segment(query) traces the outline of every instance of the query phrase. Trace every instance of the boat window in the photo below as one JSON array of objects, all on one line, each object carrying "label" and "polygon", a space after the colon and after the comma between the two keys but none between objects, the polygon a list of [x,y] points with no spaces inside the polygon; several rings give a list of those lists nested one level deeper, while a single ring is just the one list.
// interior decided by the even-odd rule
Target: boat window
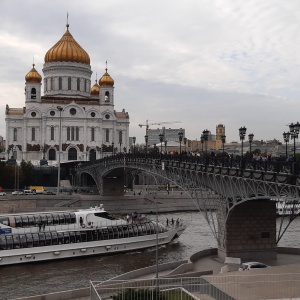
[{"label": "boat window", "polygon": [[74,212],[71,212],[70,215],[72,225],[74,223],[76,223],[76,216]]},{"label": "boat window", "polygon": [[108,227],[108,229],[109,239],[113,239],[114,237],[114,233],[112,227]]},{"label": "boat window", "polygon": [[16,228],[21,227],[22,227],[22,221],[20,216],[15,216],[15,227],[18,227]]},{"label": "boat window", "polygon": [[6,240],[5,236],[0,236],[0,250],[6,250]]},{"label": "boat window", "polygon": [[75,233],[73,232],[69,232],[70,238],[70,243],[75,243],[76,242],[75,239]]},{"label": "boat window", "polygon": [[124,237],[123,228],[122,226],[118,226],[119,234],[119,238],[123,238]]},{"label": "boat window", "polygon": [[127,238],[128,236],[128,226],[124,225],[123,228],[124,237]]},{"label": "boat window", "polygon": [[22,227],[28,227],[28,216],[21,216]]},{"label": "boat window", "polygon": [[92,232],[93,238],[94,241],[98,240],[98,231],[97,230],[93,230]]},{"label": "boat window", "polygon": [[58,243],[58,237],[57,232],[51,232],[52,242],[53,245],[57,245]]},{"label": "boat window", "polygon": [[28,218],[28,226],[34,226],[35,224],[33,215],[29,215]]},{"label": "boat window", "polygon": [[38,233],[33,233],[32,235],[33,243],[33,247],[38,247],[39,245],[39,238]]},{"label": "boat window", "polygon": [[47,223],[47,219],[46,215],[40,215],[41,221],[41,223],[46,225]]},{"label": "boat window", "polygon": [[53,223],[53,216],[51,214],[47,214],[46,216],[47,220],[47,224],[50,225],[54,224]]},{"label": "boat window", "polygon": [[60,213],[58,214],[59,218],[59,224],[65,224],[65,217],[63,213]]},{"label": "boat window", "polygon": [[81,241],[83,242],[86,242],[87,240],[87,235],[85,231],[81,231],[80,233],[81,237]]},{"label": "boat window", "polygon": [[6,238],[6,249],[8,250],[13,248],[13,239],[11,235],[7,235]]},{"label": "boat window", "polygon": [[33,246],[33,241],[32,234],[26,234],[26,248],[32,248]]},{"label": "boat window", "polygon": [[64,237],[62,232],[58,232],[57,234],[58,238],[58,244],[63,244],[64,242]]},{"label": "boat window", "polygon": [[138,235],[143,235],[143,229],[141,225],[142,224],[137,224],[138,231]]},{"label": "boat window", "polygon": [[138,234],[138,230],[136,225],[134,224],[132,224],[133,232],[134,232],[134,236],[137,236]]},{"label": "boat window", "polygon": [[103,240],[104,239],[102,230],[100,229],[98,229],[98,240]]},{"label": "boat window", "polygon": [[116,218],[111,215],[107,212],[98,212],[93,214],[97,217],[99,217],[110,220],[115,220]]},{"label": "boat window", "polygon": [[20,248],[20,240],[19,235],[13,235],[13,248],[16,249]]},{"label": "boat window", "polygon": [[70,224],[71,222],[70,214],[68,213],[64,213],[65,218],[65,222],[66,224]]},{"label": "boat window", "polygon": [[151,229],[149,223],[144,223],[144,226],[146,230],[147,234],[151,234]]},{"label": "boat window", "polygon": [[128,229],[129,237],[130,237],[134,236],[133,229],[131,225],[128,225]]},{"label": "boat window", "polygon": [[155,229],[153,223],[149,223],[151,234],[154,234],[155,233]]},{"label": "boat window", "polygon": [[43,233],[38,233],[39,241],[39,246],[45,246],[46,245],[45,242],[45,234]]},{"label": "boat window", "polygon": [[41,222],[40,215],[34,215],[34,222],[36,226],[40,224]]},{"label": "boat window", "polygon": [[19,236],[20,242],[20,248],[26,248],[27,247],[27,243],[25,234],[23,234]]},{"label": "boat window", "polygon": [[56,214],[52,214],[53,220],[53,224],[55,225],[59,224],[59,216]]},{"label": "boat window", "polygon": [[76,231],[75,234],[76,243],[77,243],[81,242],[81,235],[80,231]]},{"label": "boat window", "polygon": [[15,220],[14,216],[9,216],[9,221],[10,225],[8,226],[15,227],[16,226],[15,221]]},{"label": "boat window", "polygon": [[46,232],[45,235],[45,245],[47,246],[52,244],[51,236],[50,232]]},{"label": "boat window", "polygon": [[87,237],[87,241],[93,241],[93,236],[91,231],[89,229],[87,232],[86,230]]},{"label": "boat window", "polygon": [[69,232],[63,232],[64,242],[64,244],[66,244],[70,243],[70,237]]},{"label": "boat window", "polygon": [[119,234],[118,229],[115,225],[113,228],[112,226],[114,233],[114,239],[115,239],[119,238]]},{"label": "boat window", "polygon": [[4,225],[10,226],[9,218],[4,216],[0,216],[0,223]]}]

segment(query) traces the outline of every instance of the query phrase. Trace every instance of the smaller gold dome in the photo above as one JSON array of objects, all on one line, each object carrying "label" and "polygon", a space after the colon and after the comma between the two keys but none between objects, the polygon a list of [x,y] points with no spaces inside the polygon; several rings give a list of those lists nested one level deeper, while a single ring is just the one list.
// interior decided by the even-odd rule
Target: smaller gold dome
[{"label": "smaller gold dome", "polygon": [[107,67],[105,70],[106,70],[105,74],[99,79],[99,85],[102,86],[114,86],[114,81],[108,73],[107,71]]},{"label": "smaller gold dome", "polygon": [[91,95],[99,95],[99,86],[97,82],[97,81],[96,79],[95,83],[91,89]]},{"label": "smaller gold dome", "polygon": [[34,68],[35,64],[33,64],[33,66],[29,73],[25,76],[25,81],[29,83],[40,83],[42,80],[42,76],[38,73],[36,69]]}]

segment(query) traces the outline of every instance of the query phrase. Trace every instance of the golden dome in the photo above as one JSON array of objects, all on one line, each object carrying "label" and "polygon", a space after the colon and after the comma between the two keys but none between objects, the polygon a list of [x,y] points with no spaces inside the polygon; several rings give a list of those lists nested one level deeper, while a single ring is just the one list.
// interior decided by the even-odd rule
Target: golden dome
[{"label": "golden dome", "polygon": [[99,83],[100,86],[114,86],[114,81],[108,73],[107,71],[107,67],[105,70],[106,70],[105,74],[100,78]]},{"label": "golden dome", "polygon": [[42,76],[38,73],[36,69],[34,68],[35,64],[33,64],[33,66],[29,73],[28,72],[26,76],[25,77],[25,81],[29,83],[40,83],[42,80]]},{"label": "golden dome", "polygon": [[99,95],[99,84],[98,86],[97,81],[96,79],[95,83],[91,89],[91,95]]},{"label": "golden dome", "polygon": [[67,29],[65,33],[59,41],[50,49],[48,51],[45,56],[45,63],[52,62],[75,62],[85,64],[90,64],[90,58],[86,51],[78,44],[69,31],[69,26],[67,23]]}]

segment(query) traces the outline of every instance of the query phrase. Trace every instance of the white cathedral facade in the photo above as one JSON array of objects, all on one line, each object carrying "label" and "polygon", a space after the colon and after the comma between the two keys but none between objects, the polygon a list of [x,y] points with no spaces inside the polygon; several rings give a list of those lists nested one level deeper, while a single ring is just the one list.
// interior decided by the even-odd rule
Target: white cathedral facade
[{"label": "white cathedral facade", "polygon": [[[12,155],[18,161],[30,161],[35,165],[39,165],[41,159],[45,158],[49,165],[55,166],[60,162],[87,161],[96,159],[122,151],[129,151],[129,115],[124,109],[120,112],[114,111],[114,81],[107,72],[107,65],[104,74],[91,88],[91,78],[92,74],[89,55],[75,40],[69,30],[69,24],[62,38],[46,53],[43,69],[43,77],[36,71],[34,64],[30,71],[25,77],[25,108],[12,108],[6,105],[6,152],[9,159]],[[43,82],[43,97],[42,94],[42,80]]]}]

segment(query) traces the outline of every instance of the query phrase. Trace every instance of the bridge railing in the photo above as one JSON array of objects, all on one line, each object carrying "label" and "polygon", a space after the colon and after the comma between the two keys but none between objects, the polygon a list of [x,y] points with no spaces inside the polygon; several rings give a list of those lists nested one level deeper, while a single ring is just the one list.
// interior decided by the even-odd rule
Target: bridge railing
[{"label": "bridge railing", "polygon": [[295,175],[299,175],[299,162],[287,161],[280,158],[274,158],[266,160],[260,160],[250,159],[243,157],[243,159],[239,156],[234,157],[224,156],[201,155],[177,154],[147,153],[149,154],[141,153],[129,153],[125,154],[117,154],[98,160],[91,162],[86,162],[84,166],[92,165],[96,163],[107,162],[113,163],[114,162],[126,164],[127,163],[136,161],[148,163],[153,163],[153,160],[161,162],[161,161],[165,161],[181,163],[197,164],[197,165],[228,168],[233,169],[249,170],[254,171],[265,172],[282,173]]}]

